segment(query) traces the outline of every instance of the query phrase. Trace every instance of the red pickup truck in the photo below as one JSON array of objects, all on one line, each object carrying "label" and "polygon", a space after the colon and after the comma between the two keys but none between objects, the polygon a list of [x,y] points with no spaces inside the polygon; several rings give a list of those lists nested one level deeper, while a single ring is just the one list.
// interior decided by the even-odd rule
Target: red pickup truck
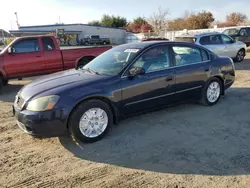
[{"label": "red pickup truck", "polygon": [[84,65],[105,51],[109,50],[112,46],[92,47],[62,47],[60,48],[55,37],[46,35],[47,36],[37,36],[25,37],[17,38],[4,49],[0,53],[0,87],[5,84],[7,84],[9,79],[17,78],[21,78],[42,75],[60,71],[73,68]]}]

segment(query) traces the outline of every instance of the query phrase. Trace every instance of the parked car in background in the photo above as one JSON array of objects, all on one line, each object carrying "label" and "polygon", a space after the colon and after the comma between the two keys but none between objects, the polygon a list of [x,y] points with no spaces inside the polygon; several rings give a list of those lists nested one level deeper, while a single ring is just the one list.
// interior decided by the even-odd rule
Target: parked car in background
[{"label": "parked car in background", "polygon": [[219,33],[201,33],[203,34],[191,35],[187,34],[179,36],[175,38],[175,41],[181,41],[193,43],[203,46],[212,51],[216,54],[220,56],[226,56],[230,57],[237,62],[242,62],[246,56],[247,48],[246,44],[240,41],[236,41],[229,36],[225,34]]},{"label": "parked car in background", "polygon": [[169,39],[161,37],[151,37],[149,38],[145,38],[140,40],[140,42],[151,41],[169,41]]},{"label": "parked car in background", "polygon": [[242,41],[243,42],[248,46],[250,46],[250,27],[238,27],[234,28],[226,29],[226,30],[222,32],[227,35],[228,35],[234,39],[238,41]]},{"label": "parked car in background", "polygon": [[82,38],[81,40],[81,44],[84,45],[90,45],[97,44],[106,45],[110,44],[110,39],[108,38],[100,38],[100,36],[98,35],[91,35],[86,38]]},{"label": "parked car in background", "polygon": [[18,38],[13,41],[4,49],[0,53],[0,88],[3,84],[7,84],[9,79],[17,78],[21,78],[40,75],[47,74],[77,67],[86,65],[90,61],[105,51],[113,47],[110,46],[100,47],[67,47],[61,48],[59,47],[55,37],[46,35],[47,36],[40,36],[24,37]]},{"label": "parked car in background", "polygon": [[20,128],[27,133],[34,135],[50,137],[59,135],[69,131],[78,139],[85,142],[93,142],[99,140],[106,134],[113,123],[117,123],[125,117],[158,108],[192,98],[201,101],[202,104],[211,106],[216,104],[227,89],[234,83],[235,77],[235,71],[232,59],[227,57],[219,57],[215,54],[202,46],[188,43],[156,41],[132,43],[118,46],[102,54],[85,66],[77,70],[71,70],[53,74],[34,81],[24,87],[19,91],[13,106],[13,112]]}]

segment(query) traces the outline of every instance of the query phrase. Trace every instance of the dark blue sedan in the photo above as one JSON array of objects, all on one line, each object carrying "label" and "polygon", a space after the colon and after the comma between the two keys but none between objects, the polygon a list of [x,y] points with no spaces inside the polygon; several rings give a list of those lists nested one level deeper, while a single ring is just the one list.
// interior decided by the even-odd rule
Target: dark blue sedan
[{"label": "dark blue sedan", "polygon": [[217,103],[226,90],[234,83],[235,77],[235,71],[232,59],[227,57],[219,57],[212,52],[200,46],[194,44],[160,41],[153,41],[149,42],[142,42],[122,45],[114,48],[104,53],[96,58],[86,65],[76,70],[70,70],[54,74],[38,79],[23,87],[18,94],[14,103],[13,110],[19,126],[23,131],[32,135],[45,137],[58,136],[69,131],[78,139],[85,142],[93,142],[102,138],[108,131],[112,124],[116,124],[125,117],[135,114],[166,106],[175,103],[192,98],[200,101],[206,105],[213,105]]}]

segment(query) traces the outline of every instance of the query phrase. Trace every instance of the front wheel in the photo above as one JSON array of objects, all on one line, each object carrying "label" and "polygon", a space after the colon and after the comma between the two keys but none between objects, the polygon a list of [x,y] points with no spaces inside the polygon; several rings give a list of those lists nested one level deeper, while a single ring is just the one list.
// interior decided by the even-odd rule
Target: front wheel
[{"label": "front wheel", "polygon": [[217,78],[214,78],[210,80],[203,89],[202,94],[201,100],[202,104],[209,106],[213,106],[213,105],[217,104],[221,96],[222,90],[222,85],[221,81]]},{"label": "front wheel", "polygon": [[69,125],[69,129],[72,135],[73,135],[78,139],[81,141],[89,143],[95,142],[99,140],[105,136],[108,132],[109,131],[109,127],[113,124],[113,115],[111,110],[108,105],[104,102],[99,100],[90,100],[84,102],[77,107],[74,111],[70,118]]},{"label": "front wheel", "polygon": [[236,56],[235,61],[238,62],[242,62],[244,60],[245,56],[245,50],[241,49],[241,51],[240,49]]}]

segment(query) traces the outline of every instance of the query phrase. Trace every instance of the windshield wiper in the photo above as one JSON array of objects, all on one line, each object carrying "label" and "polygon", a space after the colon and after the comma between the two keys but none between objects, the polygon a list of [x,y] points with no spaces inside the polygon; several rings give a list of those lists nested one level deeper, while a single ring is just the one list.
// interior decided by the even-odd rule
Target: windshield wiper
[{"label": "windshield wiper", "polygon": [[95,71],[94,71],[89,68],[85,69],[87,68],[81,68],[81,70],[85,70],[93,74],[99,75],[99,73]]}]

